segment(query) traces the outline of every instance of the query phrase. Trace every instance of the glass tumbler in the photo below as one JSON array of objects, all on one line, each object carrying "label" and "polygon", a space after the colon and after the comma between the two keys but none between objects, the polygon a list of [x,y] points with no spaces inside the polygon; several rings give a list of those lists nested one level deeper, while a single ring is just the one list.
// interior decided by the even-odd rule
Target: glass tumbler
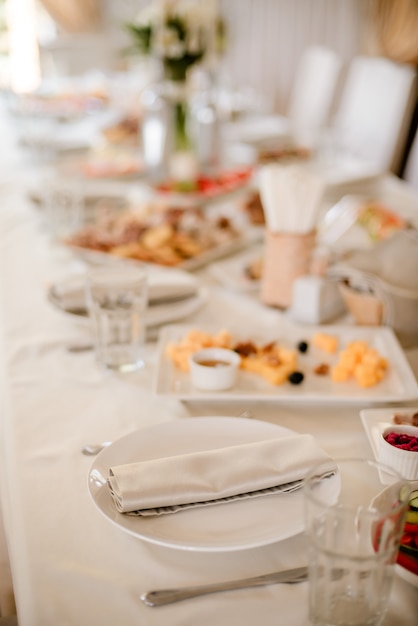
[{"label": "glass tumbler", "polygon": [[395,471],[370,459],[344,459],[337,462],[337,472],[333,477],[324,479],[320,477],[324,470],[320,465],[313,468],[305,480],[304,489],[306,533],[309,547],[309,610],[311,623],[317,626],[378,626],[382,622],[387,609],[397,555],[404,524],[410,490],[407,482]]},{"label": "glass tumbler", "polygon": [[144,352],[147,302],[148,298],[147,281],[147,272],[144,266],[135,267],[120,265],[121,266],[96,268],[88,272],[86,282],[86,295],[88,308],[93,328],[95,343],[96,356],[99,363],[103,368],[123,373],[138,370],[144,366]]},{"label": "glass tumbler", "polygon": [[75,233],[83,224],[84,218],[84,186],[81,181],[75,179],[60,177],[54,177],[44,181],[42,193],[42,201],[44,205],[45,213],[52,239],[58,241],[64,240]]}]

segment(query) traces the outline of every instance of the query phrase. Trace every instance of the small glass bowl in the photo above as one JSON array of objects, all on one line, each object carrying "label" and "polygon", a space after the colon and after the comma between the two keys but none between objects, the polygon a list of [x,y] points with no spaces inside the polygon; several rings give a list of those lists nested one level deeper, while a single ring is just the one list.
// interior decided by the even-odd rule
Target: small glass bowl
[{"label": "small glass bowl", "polygon": [[235,385],[241,360],[240,355],[232,350],[220,348],[206,348],[198,351],[192,355],[189,360],[191,380],[193,385],[198,389],[210,391],[220,391],[229,389]]},{"label": "small glass bowl", "polygon": [[418,427],[405,425],[387,427],[381,434],[379,450],[379,461],[391,467],[396,470],[405,478],[409,480],[418,480],[418,451],[406,450],[393,445],[386,441],[385,437],[390,433],[406,434],[418,437]]}]

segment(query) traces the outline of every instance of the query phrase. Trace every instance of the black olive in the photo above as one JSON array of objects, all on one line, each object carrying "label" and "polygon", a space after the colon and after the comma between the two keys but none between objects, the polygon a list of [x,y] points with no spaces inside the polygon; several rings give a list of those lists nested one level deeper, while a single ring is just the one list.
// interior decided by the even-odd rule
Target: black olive
[{"label": "black olive", "polygon": [[292,384],[296,385],[301,383],[302,382],[304,378],[304,374],[303,373],[298,371],[293,371],[288,377],[289,382]]},{"label": "black olive", "polygon": [[306,353],[309,347],[309,345],[306,341],[302,341],[298,343],[297,348],[301,353]]}]

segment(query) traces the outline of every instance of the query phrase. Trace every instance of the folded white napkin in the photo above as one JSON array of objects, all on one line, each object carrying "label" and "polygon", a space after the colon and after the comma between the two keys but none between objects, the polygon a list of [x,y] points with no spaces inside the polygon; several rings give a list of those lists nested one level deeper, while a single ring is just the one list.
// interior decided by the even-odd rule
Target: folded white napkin
[{"label": "folded white napkin", "polygon": [[109,469],[108,484],[112,497],[119,512],[145,516],[176,512],[182,509],[219,503],[233,499],[265,495],[272,493],[293,491],[301,487],[303,479],[310,468],[318,462],[328,460],[330,473],[335,471],[335,464],[322,450],[310,434],[285,436],[280,438],[156,459],[115,466]]},{"label": "folded white napkin", "polygon": [[[157,270],[154,272],[150,272],[148,278],[148,295],[149,305],[156,305],[167,301],[190,297],[197,295],[198,289],[198,285],[197,280],[184,272],[176,270],[166,272]],[[84,275],[76,275],[53,285],[50,290],[53,302],[62,309],[67,311],[82,310],[86,308],[85,279]]]}]

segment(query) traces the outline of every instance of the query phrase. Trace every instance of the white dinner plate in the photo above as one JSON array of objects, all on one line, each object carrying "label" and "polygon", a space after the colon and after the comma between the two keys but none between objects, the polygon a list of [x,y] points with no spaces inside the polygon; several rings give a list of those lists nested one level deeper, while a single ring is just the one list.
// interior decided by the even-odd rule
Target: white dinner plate
[{"label": "white dinner plate", "polygon": [[106,481],[110,466],[120,464],[241,444],[294,434],[291,430],[266,422],[235,417],[196,417],[160,424],[135,431],[114,442],[97,456],[90,469],[88,483],[89,492],[99,512],[120,529],[148,542],[184,550],[213,552],[232,551],[256,547],[276,542],[298,534],[304,530],[303,511],[303,495],[301,490],[286,494],[278,494],[252,499],[223,503],[203,508],[196,508],[154,517],[129,516],[118,512],[111,497]]},{"label": "white dinner plate", "polygon": [[[198,311],[206,302],[208,295],[208,290],[203,287],[199,287],[196,278],[187,272],[171,268],[151,268],[149,273],[150,289],[155,297],[164,298],[166,288],[171,287],[170,291],[172,296],[176,294],[176,288],[179,294],[186,294],[190,288],[191,295],[182,299],[158,303],[148,307],[146,319],[147,329],[182,320]],[[47,291],[47,298],[56,310],[69,317],[78,320],[88,320],[84,295],[85,274],[76,274],[56,283],[52,284]],[[60,294],[66,294],[67,297],[62,298]]]},{"label": "white dinner plate", "polygon": [[[174,325],[163,328],[160,334],[158,357],[154,381],[154,390],[157,395],[166,396],[186,401],[271,401],[309,403],[335,403],[371,405],[381,403],[406,401],[418,398],[418,384],[402,349],[392,330],[387,327],[327,326],[287,326],[281,333],[278,325],[272,328],[257,328],[257,320],[248,330],[235,329],[231,321],[222,327],[208,328]],[[388,360],[389,366],[384,378],[380,383],[368,388],[362,388],[353,380],[342,382],[333,382],[329,375],[321,376],[314,373],[314,368],[320,364],[325,363],[331,366],[337,361],[337,354],[331,355],[311,345],[307,353],[298,355],[298,368],[305,376],[302,384],[296,385],[286,382],[277,386],[270,384],[260,376],[240,369],[236,385],[232,388],[223,392],[197,390],[192,386],[188,372],[179,371],[165,353],[168,342],[179,342],[191,328],[215,333],[228,328],[236,341],[252,341],[258,344],[265,344],[274,340],[288,348],[295,348],[301,340],[309,342],[316,332],[337,336],[339,340],[339,350],[346,346],[350,341],[365,340]]]},{"label": "white dinner plate", "polygon": [[[170,303],[154,305],[148,308],[146,319],[146,327],[151,328],[158,327],[170,323],[183,320],[200,310],[207,300],[208,296],[208,290],[199,286],[195,295],[179,301]],[[64,315],[79,321],[82,320],[89,322],[88,316],[83,313],[74,313],[61,307],[50,289],[47,294],[48,300],[54,307],[58,311]]]}]

